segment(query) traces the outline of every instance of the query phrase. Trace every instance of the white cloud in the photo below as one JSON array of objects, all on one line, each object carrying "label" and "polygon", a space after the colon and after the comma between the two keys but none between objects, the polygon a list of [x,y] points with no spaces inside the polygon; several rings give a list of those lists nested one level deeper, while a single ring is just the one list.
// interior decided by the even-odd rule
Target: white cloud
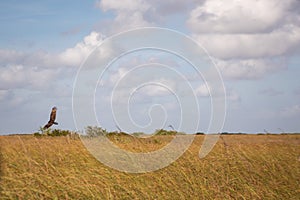
[{"label": "white cloud", "polygon": [[256,79],[261,78],[271,73],[277,72],[286,69],[286,65],[279,59],[286,57],[300,48],[300,22],[299,24],[300,15],[299,11],[300,6],[300,2],[296,0],[289,0],[285,1],[277,0],[262,0],[258,1],[246,0],[241,1],[237,0],[226,0],[222,1],[214,0],[208,0],[192,10],[186,23],[192,32],[191,34],[193,38],[204,46],[210,54],[217,59],[217,65],[226,79]]},{"label": "white cloud", "polygon": [[153,83],[154,84],[150,83],[143,88],[142,89],[142,93],[148,96],[153,97],[169,95],[173,95],[172,94],[173,91],[176,95],[175,87],[176,89],[176,85],[174,81],[167,79],[160,79],[158,80],[154,80]]},{"label": "white cloud", "polygon": [[161,19],[174,14],[186,14],[191,10],[186,21],[186,25],[190,28],[192,37],[204,46],[212,56],[219,59],[218,64],[225,78],[234,79],[256,79],[261,78],[268,74],[280,71],[286,68],[282,63],[271,61],[274,57],[282,57],[300,48],[300,14],[298,11],[300,7],[300,2],[296,0],[262,0],[258,1],[246,0],[226,0],[222,1],[216,0],[197,1],[191,0],[187,2],[179,1],[152,1],[136,0],[116,1],[103,0],[97,2],[98,7],[105,11],[113,11],[116,16],[109,25],[113,33],[138,27],[147,26],[154,24],[159,24]]},{"label": "white cloud", "polygon": [[0,89],[4,89],[4,90],[8,89],[21,88],[41,88],[47,86],[54,77],[58,74],[58,70],[48,69],[43,69],[35,67],[26,66],[20,65],[8,65],[8,66],[0,68]]},{"label": "white cloud", "polygon": [[18,63],[22,62],[26,58],[26,54],[25,53],[13,50],[0,49],[0,60],[1,64],[12,63]]},{"label": "white cloud", "polygon": [[79,66],[96,47],[103,41],[103,37],[100,33],[96,32],[92,32],[87,36],[86,36],[82,42],[77,43],[75,47],[67,49],[59,55],[60,60],[61,60],[64,65],[73,66]]},{"label": "white cloud", "polygon": [[57,55],[46,52],[41,50],[34,52],[27,52],[12,50],[4,49],[0,49],[0,64],[3,66],[10,64],[8,65],[22,65],[39,67],[41,66],[47,68],[54,68],[61,65],[61,62],[57,56]]},{"label": "white cloud", "polygon": [[126,30],[133,29],[133,28],[149,26],[153,25],[153,24],[146,20],[144,14],[145,16],[147,12],[151,7],[147,1],[141,0],[126,0],[122,1],[116,0],[101,0],[96,3],[96,5],[104,11],[107,11],[112,10],[115,14],[116,16],[112,21],[109,26],[109,32],[112,33],[117,33]]},{"label": "white cloud", "polygon": [[150,3],[152,7],[155,12],[154,14],[163,16],[177,14],[185,13],[189,11],[189,9],[194,8],[196,1],[198,4],[202,2],[198,0],[184,0],[186,1],[178,0],[163,0],[165,1],[157,0],[152,0],[148,2]]},{"label": "white cloud", "polygon": [[202,84],[196,88],[195,93],[197,95],[202,97],[206,97],[210,96],[210,88],[209,86],[205,84]]},{"label": "white cloud", "polygon": [[[114,102],[118,102],[127,103],[127,99],[134,97],[134,99],[140,102],[151,99],[151,97],[164,97],[170,95],[176,94],[176,84],[173,80],[165,79],[161,78],[163,79],[160,79],[154,80],[150,82],[146,82],[142,84],[137,84],[139,85],[134,84],[135,80],[134,81],[133,79],[131,83],[124,83],[127,85],[122,85],[122,84],[112,90],[113,96],[112,95],[113,99]],[[106,101],[110,101],[111,100],[110,95],[107,95],[106,100]]]},{"label": "white cloud", "polygon": [[73,67],[78,67],[84,60],[103,40],[103,35],[97,32],[92,32],[88,35],[80,42],[75,45],[74,47],[66,49],[66,50],[58,54],[52,54],[44,51],[28,52],[19,51],[3,49],[0,49],[0,64],[5,65],[24,65],[33,67],[52,68],[59,68],[68,66]]},{"label": "white cloud", "polygon": [[0,89],[10,89],[23,88],[36,90],[45,89],[56,84],[59,80],[67,78],[70,72],[66,73],[67,67],[79,67],[84,60],[103,40],[102,34],[96,32],[92,32],[84,38],[82,42],[77,43],[75,47],[67,49],[59,54],[51,54],[43,51],[29,52],[1,49],[0,52]]},{"label": "white cloud", "polygon": [[96,26],[101,32],[105,31],[111,34],[117,33],[131,29],[142,27],[157,26],[169,27],[173,27],[174,23],[178,24],[178,20],[174,20],[174,17],[178,18],[182,23],[186,18],[188,12],[198,4],[204,0],[163,0],[165,1],[157,0],[153,0],[149,1],[145,0],[127,0],[123,1],[113,0],[98,0],[95,5],[103,11],[112,11],[116,18],[110,20],[104,19]]},{"label": "white cloud", "polygon": [[128,74],[129,69],[128,69],[124,67],[120,67],[122,68],[118,68],[115,73],[111,74],[109,77],[109,83],[110,85],[114,84],[122,79],[126,74],[127,72]]},{"label": "white cloud", "polygon": [[187,24],[195,33],[226,33],[224,34],[233,33],[257,33],[268,32],[277,28],[277,26],[283,24],[292,20],[290,9],[298,2],[295,0],[262,0],[258,1],[248,0],[225,0],[221,1],[217,0],[207,0],[204,4],[197,7],[190,13],[190,17],[187,22]]},{"label": "white cloud", "polygon": [[217,60],[215,61],[221,72],[222,76],[226,79],[258,79],[263,77],[267,74],[268,74],[280,71],[286,69],[286,67],[282,62],[281,60],[259,59],[247,59],[243,60],[236,59],[232,60]]},{"label": "white cloud", "polygon": [[[197,96],[204,97],[210,97],[212,90],[213,92],[212,87],[206,84],[201,84],[197,89],[196,87],[195,93]],[[231,101],[240,101],[241,99],[240,95],[234,90],[229,88],[229,90],[227,87],[226,92],[226,99],[230,100]],[[215,94],[216,96],[221,95],[219,94]],[[216,92],[219,90],[215,89]]]},{"label": "white cloud", "polygon": [[246,0],[241,1],[237,0],[228,0],[222,1],[214,0],[210,0],[195,8],[190,14],[189,18],[186,23],[192,32],[193,37],[206,48],[211,55],[220,59],[250,59],[277,56],[281,56],[292,52],[300,46],[300,14],[296,8],[300,6],[300,2],[296,0],[289,0],[285,1],[277,0],[262,0],[258,1]]},{"label": "white cloud", "polygon": [[279,56],[283,55],[292,51],[300,46],[300,27],[292,25],[287,25],[281,29],[275,30],[269,33],[253,34],[204,34],[194,35],[194,38],[207,49],[209,53],[215,57],[223,59],[240,58],[248,59],[251,58],[258,58],[275,56]]}]

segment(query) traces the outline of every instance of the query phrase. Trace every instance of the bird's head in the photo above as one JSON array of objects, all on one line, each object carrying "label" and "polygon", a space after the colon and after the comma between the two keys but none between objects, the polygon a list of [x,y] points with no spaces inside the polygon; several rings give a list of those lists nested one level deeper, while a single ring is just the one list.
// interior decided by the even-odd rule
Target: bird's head
[{"label": "bird's head", "polygon": [[53,107],[52,110],[52,111],[56,111],[57,109],[57,107]]}]

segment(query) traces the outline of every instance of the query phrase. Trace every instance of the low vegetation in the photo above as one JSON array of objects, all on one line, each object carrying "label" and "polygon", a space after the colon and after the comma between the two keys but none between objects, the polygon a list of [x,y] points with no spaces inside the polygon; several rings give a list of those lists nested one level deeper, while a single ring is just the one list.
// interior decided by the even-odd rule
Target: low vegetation
[{"label": "low vegetation", "polygon": [[41,127],[40,126],[40,130],[39,132],[35,132],[33,135],[37,137],[42,136],[64,136],[71,135],[74,133],[72,132],[67,130],[53,129],[47,128],[49,129],[44,129]]},{"label": "low vegetation", "polygon": [[180,133],[176,131],[172,130],[169,130],[159,129],[155,131],[154,135],[173,135],[182,134],[184,133]]},{"label": "low vegetation", "polygon": [[[143,199],[300,199],[299,179],[300,175],[300,135],[223,135],[209,155],[202,159],[198,157],[199,150],[205,136],[200,134],[195,136],[195,140],[188,150],[176,161],[169,166],[154,172],[139,174],[130,174],[114,170],[97,161],[85,148],[80,139],[67,134],[66,136],[56,137],[45,136],[37,137],[33,135],[22,135],[0,136],[0,159],[1,163],[0,178],[0,199]],[[156,150],[167,144],[174,136],[167,134],[159,134],[145,138],[138,138],[127,134],[107,133],[110,140],[122,148],[135,152],[144,152]]]}]

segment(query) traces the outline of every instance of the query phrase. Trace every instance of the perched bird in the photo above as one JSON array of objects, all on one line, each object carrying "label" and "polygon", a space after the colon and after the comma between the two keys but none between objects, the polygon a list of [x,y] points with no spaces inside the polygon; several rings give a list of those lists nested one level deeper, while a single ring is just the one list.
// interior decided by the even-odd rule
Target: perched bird
[{"label": "perched bird", "polygon": [[117,125],[116,124],[116,128],[120,131],[118,132],[122,132],[121,128]]},{"label": "perched bird", "polygon": [[50,115],[50,119],[46,125],[45,125],[43,129],[47,129],[53,125],[53,124],[58,125],[57,121],[56,123],[55,121],[56,117],[56,113],[57,109],[56,107],[53,107]]},{"label": "perched bird", "polygon": [[173,126],[171,125],[167,126],[170,128],[174,131],[175,130]]}]

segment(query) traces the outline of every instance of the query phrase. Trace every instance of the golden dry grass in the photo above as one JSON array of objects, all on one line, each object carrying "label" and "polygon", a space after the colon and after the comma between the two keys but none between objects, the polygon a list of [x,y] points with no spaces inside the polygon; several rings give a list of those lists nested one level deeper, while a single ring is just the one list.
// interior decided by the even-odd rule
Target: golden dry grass
[{"label": "golden dry grass", "polygon": [[[198,135],[191,146],[182,157],[168,167],[154,172],[141,174],[129,174],[117,171],[107,167],[96,160],[84,147],[79,139],[71,139],[67,137],[43,137],[37,138],[30,135],[20,136],[0,136],[1,185],[0,199],[174,199],[300,199],[300,135],[227,135],[222,137],[209,155],[203,159],[199,159],[198,152],[204,137]],[[110,138],[121,147],[135,152],[158,149],[169,141],[171,136],[157,136],[146,139],[138,139],[124,136]]]}]

